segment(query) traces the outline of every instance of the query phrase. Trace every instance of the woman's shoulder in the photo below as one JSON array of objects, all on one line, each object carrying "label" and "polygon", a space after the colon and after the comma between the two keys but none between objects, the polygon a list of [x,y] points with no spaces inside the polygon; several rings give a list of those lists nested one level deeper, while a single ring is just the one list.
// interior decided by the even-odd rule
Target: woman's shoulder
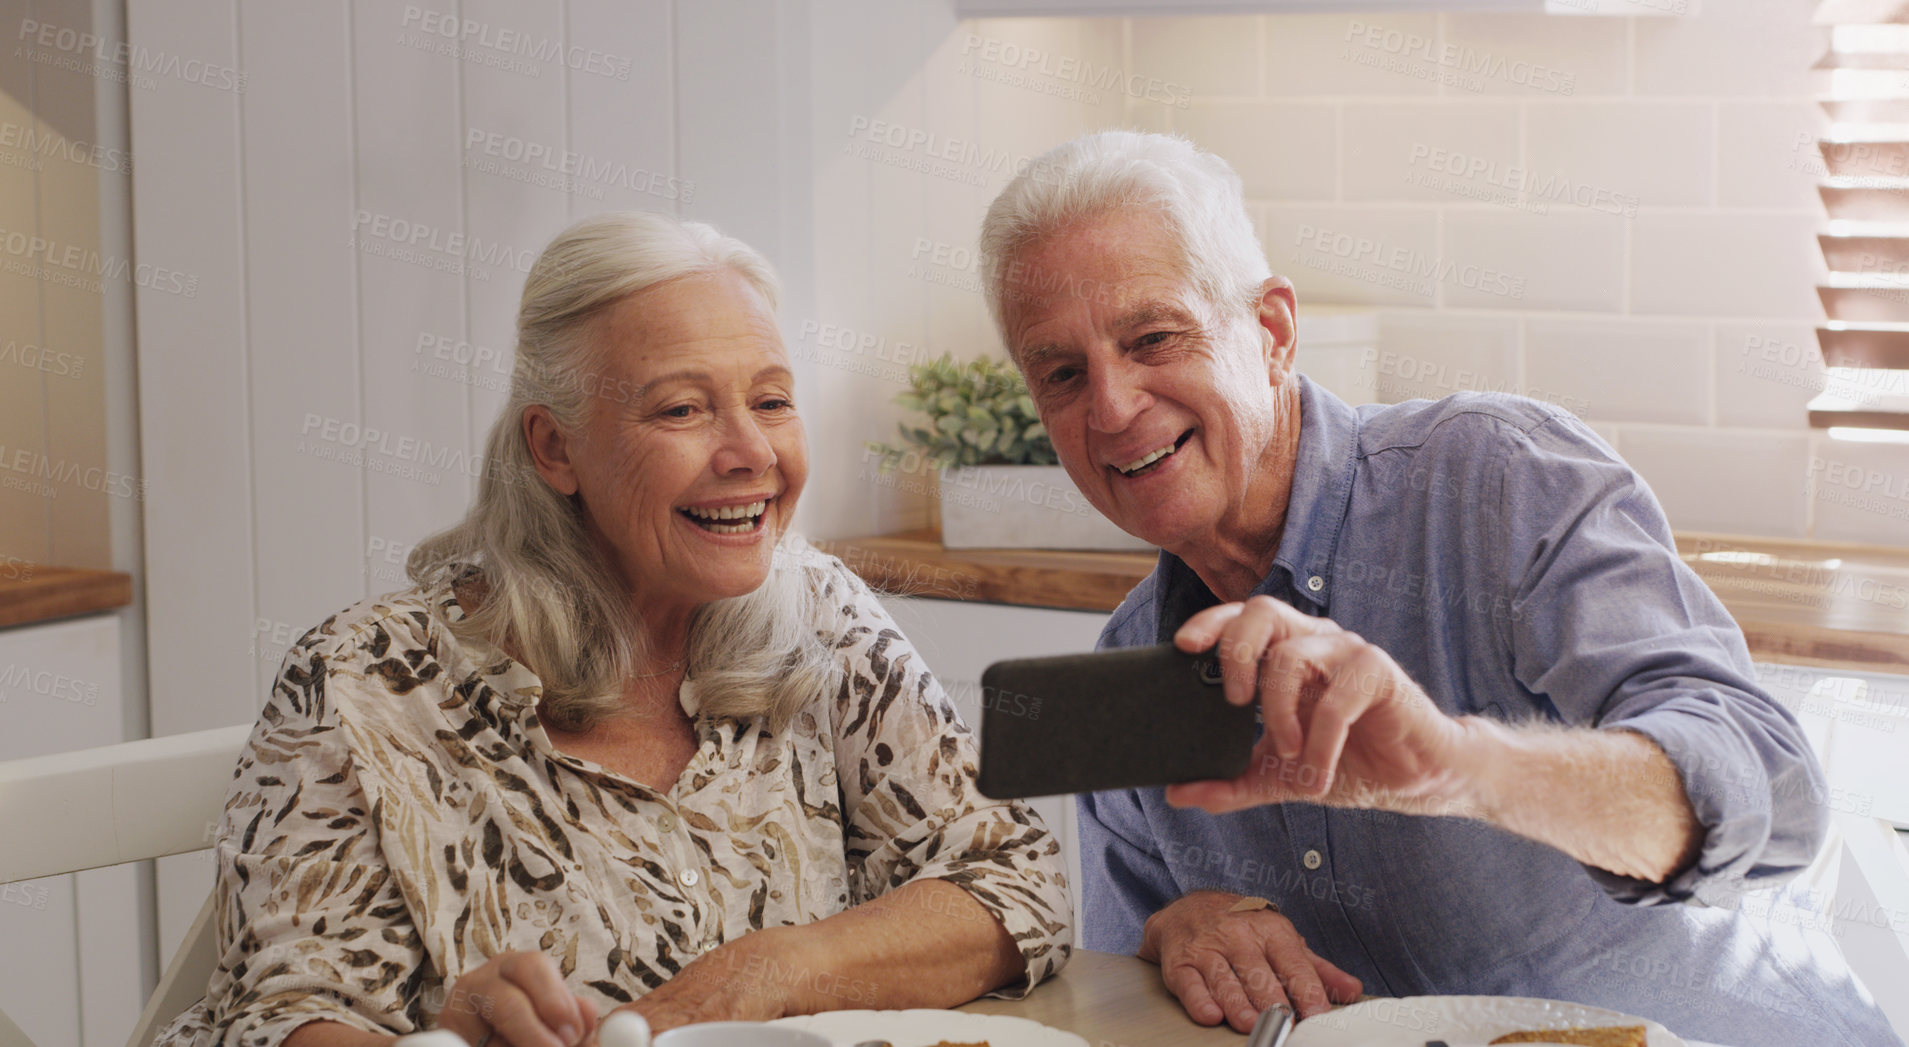
[{"label": "woman's shoulder", "polygon": [[435,622],[458,610],[447,584],[428,586],[417,586],[365,598],[329,616],[294,642],[294,649],[332,661],[346,661],[366,657],[379,660],[390,656],[393,646],[402,649],[428,646]]},{"label": "woman's shoulder", "polygon": [[[277,726],[299,729],[352,722],[391,731],[440,726],[424,710],[437,710],[443,696],[427,697],[433,689],[452,687],[458,679],[482,670],[506,674],[515,663],[494,666],[471,651],[447,625],[460,615],[449,583],[404,589],[361,600],[331,615],[300,637],[286,653],[263,717]],[[502,675],[484,680],[500,683]]]},{"label": "woman's shoulder", "polygon": [[874,595],[863,580],[839,558],[816,547],[804,539],[796,538],[782,542],[776,549],[776,565],[779,570],[799,573],[822,603],[840,610],[842,605],[873,599]]}]

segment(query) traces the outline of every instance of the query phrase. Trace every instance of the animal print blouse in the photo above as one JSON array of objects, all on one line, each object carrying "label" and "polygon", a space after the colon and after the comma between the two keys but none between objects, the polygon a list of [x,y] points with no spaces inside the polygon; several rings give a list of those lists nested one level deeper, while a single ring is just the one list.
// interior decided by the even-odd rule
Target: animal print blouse
[{"label": "animal print blouse", "polygon": [[[1009,930],[1025,957],[1024,978],[999,994],[1017,997],[1064,965],[1072,944],[1071,906],[1057,842],[1026,804],[993,802],[976,793],[973,739],[922,660],[862,582],[832,557],[814,554],[804,567],[842,611],[846,628],[834,641],[848,673],[838,694],[820,695],[779,735],[730,720],[695,719],[701,745],[668,795],[554,750],[534,714],[539,678],[490,644],[460,642],[445,626],[463,613],[446,585],[361,602],[310,631],[290,650],[236,771],[217,841],[216,921],[220,960],[204,999],[160,1034],[159,1044],[276,1045],[298,1025],[321,1019],[380,1033],[431,1027],[454,980],[503,950],[538,950],[555,959],[568,985],[606,1010],[658,986],[695,957],[757,928],[812,922],[926,876],[961,884]],[[881,1007],[872,987],[847,987],[841,1006]],[[681,692],[684,709],[696,716],[693,680]]]}]

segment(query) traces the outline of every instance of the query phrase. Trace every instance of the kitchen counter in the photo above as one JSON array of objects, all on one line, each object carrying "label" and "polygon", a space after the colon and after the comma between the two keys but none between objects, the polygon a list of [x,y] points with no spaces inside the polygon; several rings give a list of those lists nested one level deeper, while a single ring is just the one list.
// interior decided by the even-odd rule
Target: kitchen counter
[{"label": "kitchen counter", "polygon": [[0,628],[116,609],[132,603],[132,579],[128,573],[91,569],[54,567],[9,560],[0,562]]},{"label": "kitchen counter", "polygon": [[[1690,533],[1676,537],[1679,553],[1720,598],[1744,632],[1754,660],[1909,675],[1909,549]],[[1154,554],[1015,550],[945,550],[934,531],[918,531],[818,543],[880,591],[902,595],[1107,613],[1154,567]]]}]

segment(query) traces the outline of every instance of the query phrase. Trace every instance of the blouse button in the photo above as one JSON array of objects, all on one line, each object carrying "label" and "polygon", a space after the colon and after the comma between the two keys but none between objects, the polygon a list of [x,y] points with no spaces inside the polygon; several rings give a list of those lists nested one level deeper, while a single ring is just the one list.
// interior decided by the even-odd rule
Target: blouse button
[{"label": "blouse button", "polygon": [[669,814],[664,814],[658,821],[658,827],[661,832],[670,833],[674,831],[676,827],[676,820],[674,816]]},{"label": "blouse button", "polygon": [[1302,857],[1302,863],[1307,870],[1317,870],[1322,864],[1323,859],[1319,851],[1315,850],[1307,850]]},{"label": "blouse button", "polygon": [[694,887],[698,882],[700,878],[698,872],[694,869],[684,869],[679,874],[678,878],[680,883],[685,887]]}]

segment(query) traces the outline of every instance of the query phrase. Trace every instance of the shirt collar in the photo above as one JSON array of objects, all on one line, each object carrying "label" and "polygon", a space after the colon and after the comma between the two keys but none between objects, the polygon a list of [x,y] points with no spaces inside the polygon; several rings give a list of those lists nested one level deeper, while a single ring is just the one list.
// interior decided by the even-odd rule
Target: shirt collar
[{"label": "shirt collar", "polygon": [[[1354,409],[1328,391],[1299,374],[1301,424],[1298,449],[1283,530],[1272,570],[1254,592],[1311,605],[1311,613],[1324,614],[1332,593],[1332,560],[1348,505],[1359,434],[1359,417]],[[1167,643],[1187,617],[1220,601],[1181,559],[1163,551],[1154,576],[1159,599],[1158,640]]]}]

